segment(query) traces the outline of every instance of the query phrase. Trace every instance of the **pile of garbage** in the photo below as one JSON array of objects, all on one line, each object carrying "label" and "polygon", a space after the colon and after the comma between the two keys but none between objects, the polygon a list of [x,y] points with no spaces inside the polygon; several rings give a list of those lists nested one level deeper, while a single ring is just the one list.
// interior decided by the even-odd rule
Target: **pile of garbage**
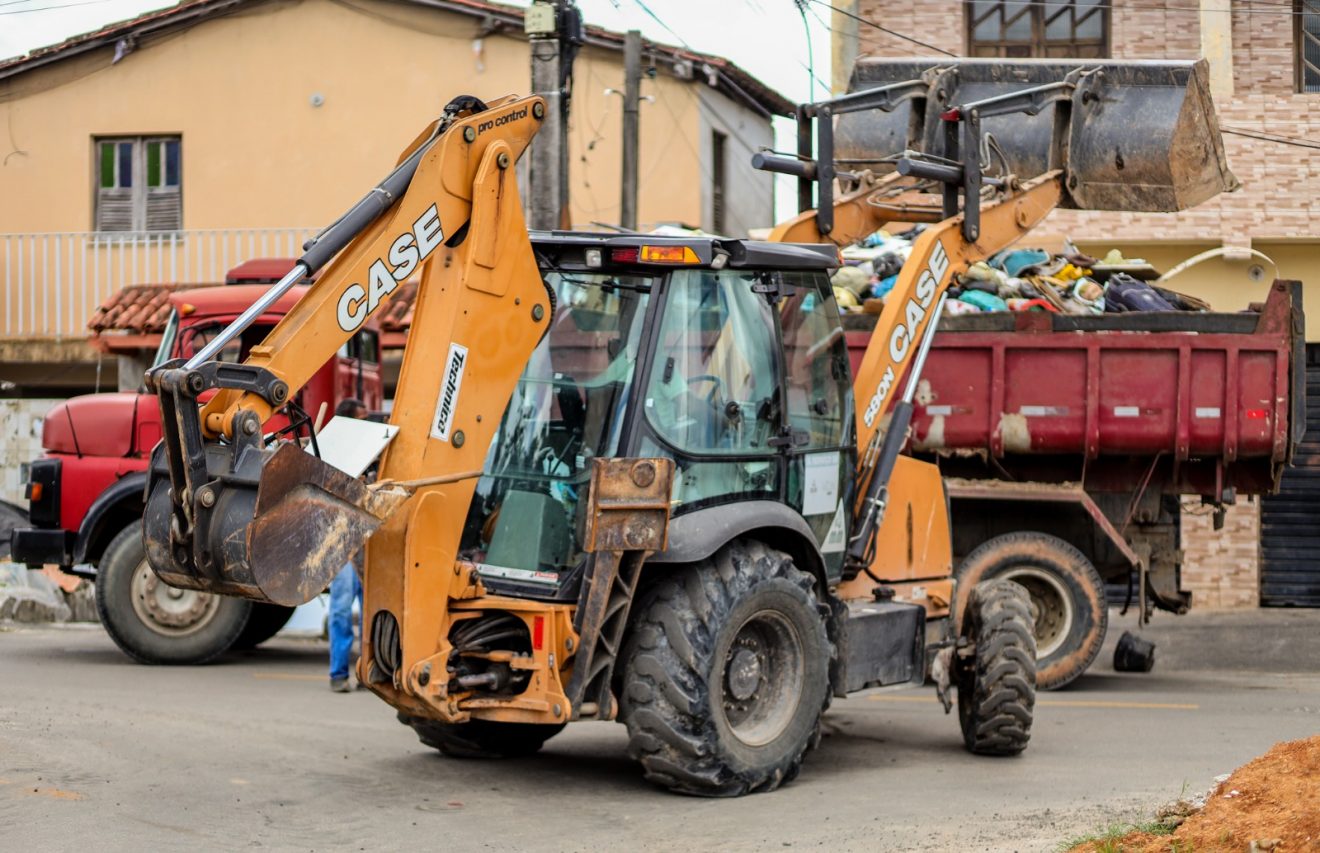
[{"label": "pile of garbage", "polygon": [[[1060,254],[1033,248],[1010,248],[957,274],[949,289],[943,312],[946,316],[972,313],[1037,311],[1082,315],[1152,311],[1207,311],[1210,307],[1203,301],[1156,286],[1160,273],[1142,258],[1127,258],[1116,248],[1100,259],[1084,254],[1068,242]],[[831,278],[840,311],[878,313],[911,252],[913,241],[922,229],[916,228],[893,236],[882,229],[841,253],[845,263]]]}]

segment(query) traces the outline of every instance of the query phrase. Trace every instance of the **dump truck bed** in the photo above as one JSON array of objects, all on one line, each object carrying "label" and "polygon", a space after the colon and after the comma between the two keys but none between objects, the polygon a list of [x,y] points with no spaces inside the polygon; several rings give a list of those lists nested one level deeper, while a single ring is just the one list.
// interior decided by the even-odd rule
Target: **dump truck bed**
[{"label": "dump truck bed", "polygon": [[[1149,312],[1088,317],[1043,313],[1001,313],[943,317],[918,388],[910,449],[919,455],[938,455],[947,475],[1035,482],[1078,482],[1091,491],[1128,491],[1137,483],[1163,492],[1221,497],[1227,487],[1248,495],[1273,491],[1305,424],[1300,285],[1283,281],[1273,283],[1266,302],[1242,313]],[[856,314],[844,318],[854,369],[861,359],[876,315]]]}]

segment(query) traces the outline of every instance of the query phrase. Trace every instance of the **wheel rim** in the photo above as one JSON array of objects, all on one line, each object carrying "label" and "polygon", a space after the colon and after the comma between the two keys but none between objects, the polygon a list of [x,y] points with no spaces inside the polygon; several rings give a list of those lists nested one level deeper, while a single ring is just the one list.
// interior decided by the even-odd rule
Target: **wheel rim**
[{"label": "wheel rim", "polygon": [[1044,658],[1056,651],[1064,644],[1071,630],[1075,616],[1072,599],[1063,583],[1056,575],[1036,567],[1021,567],[1002,575],[1006,579],[1014,581],[1026,589],[1030,598],[1038,658]]},{"label": "wheel rim", "polygon": [[722,705],[725,718],[734,736],[748,746],[761,746],[771,742],[785,730],[794,716],[802,693],[805,675],[805,661],[801,638],[793,624],[782,613],[762,611],[751,616],[738,628],[725,659],[722,679]]},{"label": "wheel rim", "polygon": [[167,636],[185,636],[198,632],[214,620],[221,603],[219,596],[171,587],[160,580],[144,559],[135,570],[132,577],[131,598],[134,611],[141,622],[155,632]]}]

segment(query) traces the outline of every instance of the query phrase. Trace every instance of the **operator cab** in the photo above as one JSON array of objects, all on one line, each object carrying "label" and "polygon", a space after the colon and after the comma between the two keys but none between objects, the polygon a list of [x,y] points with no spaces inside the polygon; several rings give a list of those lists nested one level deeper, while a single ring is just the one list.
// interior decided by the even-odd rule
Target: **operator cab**
[{"label": "operator cab", "polygon": [[581,546],[592,457],[665,457],[675,460],[672,517],[719,505],[761,500],[792,508],[812,530],[827,561],[841,564],[847,482],[855,457],[848,353],[828,275],[838,262],[834,247],[700,237],[533,232],[532,245],[554,308],[549,329],[523,372],[489,450],[465,526],[460,557],[480,564],[483,582],[494,591],[552,600],[575,600],[586,558]]}]

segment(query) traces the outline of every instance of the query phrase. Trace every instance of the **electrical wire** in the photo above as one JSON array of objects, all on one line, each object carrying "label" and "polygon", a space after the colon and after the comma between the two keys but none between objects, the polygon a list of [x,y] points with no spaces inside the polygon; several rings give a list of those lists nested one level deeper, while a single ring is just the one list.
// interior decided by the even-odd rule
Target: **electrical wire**
[{"label": "electrical wire", "polygon": [[[807,50],[807,68],[809,76],[808,87],[808,101],[814,100],[812,94],[815,90],[815,86],[818,80],[814,68],[814,53],[811,36],[811,28],[807,16],[808,0],[793,0],[800,14],[805,34]],[[827,96],[830,90],[825,87]]]},{"label": "electrical wire", "polygon": [[1279,144],[1315,150],[1320,150],[1320,142],[1297,137],[1263,131],[1257,131],[1241,128],[1221,126],[1220,131],[1224,133]]},{"label": "electrical wire", "polygon": [[957,54],[907,35],[888,28],[846,10],[833,5],[825,0],[805,0],[829,8],[835,12],[897,38],[937,52],[949,56],[957,56]]},{"label": "electrical wire", "polygon": [[692,50],[690,46],[675,30],[670,27],[642,0],[634,0],[637,6],[646,14],[676,39],[677,39],[685,49]]},{"label": "electrical wire", "polygon": [[109,2],[114,2],[114,0],[81,0],[81,2],[66,3],[36,8],[12,10],[0,12],[0,16],[18,15],[51,11],[83,6],[98,5]]}]

